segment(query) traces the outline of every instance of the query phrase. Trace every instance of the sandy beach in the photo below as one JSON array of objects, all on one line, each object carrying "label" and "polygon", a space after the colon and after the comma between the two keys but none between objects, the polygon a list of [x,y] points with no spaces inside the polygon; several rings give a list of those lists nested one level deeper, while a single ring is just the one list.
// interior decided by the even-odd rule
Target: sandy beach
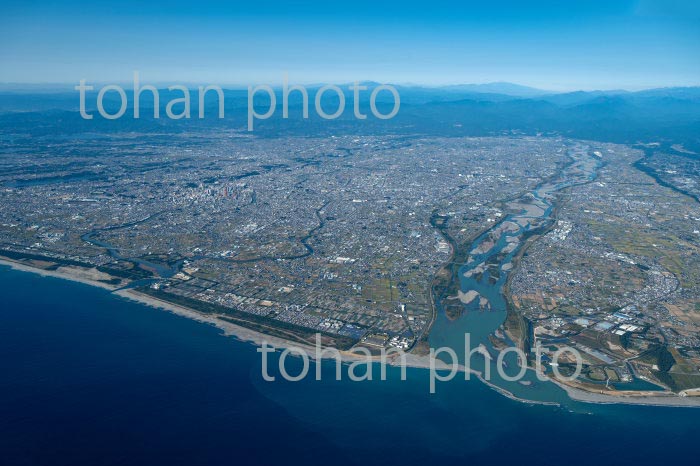
[{"label": "sandy beach", "polygon": [[653,392],[640,393],[635,395],[628,392],[620,392],[596,393],[580,389],[563,383],[555,379],[551,379],[553,383],[564,389],[569,397],[574,400],[582,402],[600,404],[625,404],[675,407],[700,407],[700,397],[681,396],[673,394],[661,395],[654,394]]},{"label": "sandy beach", "polygon": [[[15,270],[32,273],[42,276],[68,280],[105,289],[122,298],[132,300],[156,309],[164,310],[189,319],[214,326],[221,330],[224,335],[259,346],[266,344],[280,350],[294,347],[304,349],[312,359],[315,355],[315,347],[264,334],[235,324],[220,318],[215,315],[206,314],[130,289],[121,289],[127,282],[116,286],[99,281],[115,278],[96,270],[73,266],[61,266],[54,270],[46,270],[9,259],[0,259],[0,265],[8,266]],[[580,402],[600,404],[624,404],[687,407],[700,407],[700,397],[671,395],[662,396],[651,393],[634,395],[627,392],[607,393],[596,393],[584,390],[550,379],[565,391],[570,398]],[[470,369],[473,374],[483,383],[509,399],[527,404],[550,405],[559,405],[559,403],[528,400],[516,396],[510,392],[484,379],[480,372]],[[428,369],[432,367],[430,357],[406,353],[406,367]],[[347,351],[339,351],[343,363],[362,362],[367,360],[365,356]],[[450,370],[451,366],[440,360],[434,360],[432,364],[439,370]],[[401,362],[396,358],[388,360],[390,365],[398,366]],[[467,369],[460,364],[457,372],[463,372]],[[377,363],[381,360],[377,356],[371,359]]]},{"label": "sandy beach", "polygon": [[33,273],[42,276],[65,279],[113,291],[120,287],[99,281],[101,279],[107,280],[115,278],[94,269],[89,269],[72,266],[61,266],[54,270],[47,270],[36,267],[20,262],[8,259],[0,259],[0,265],[8,266],[15,270]]},{"label": "sandy beach", "polygon": [[[120,297],[138,302],[160,310],[164,310],[189,319],[214,326],[220,329],[225,336],[231,336],[245,342],[261,346],[265,343],[279,350],[295,347],[306,350],[310,357],[315,355],[315,347],[264,334],[235,324],[220,318],[215,315],[206,314],[130,289],[120,289],[124,284],[116,286],[97,281],[99,279],[107,280],[113,277],[93,269],[88,269],[71,266],[62,266],[54,270],[47,270],[31,266],[17,261],[6,259],[0,259],[0,265],[5,265],[19,271],[32,273],[42,276],[68,280],[105,289]],[[418,356],[407,352],[406,357],[406,366],[417,368],[430,368],[430,359],[426,356]],[[346,351],[340,351],[341,357],[344,362],[365,361],[365,356]],[[435,360],[435,368],[447,370],[451,367],[440,360]],[[390,360],[390,365],[398,365],[398,361]],[[379,361],[379,357],[374,357],[374,361]]]}]

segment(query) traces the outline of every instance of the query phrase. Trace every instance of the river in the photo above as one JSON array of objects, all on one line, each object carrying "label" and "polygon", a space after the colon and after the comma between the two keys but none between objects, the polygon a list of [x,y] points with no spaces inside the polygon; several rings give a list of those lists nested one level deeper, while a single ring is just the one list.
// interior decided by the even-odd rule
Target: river
[{"label": "river", "polygon": [[[490,382],[520,398],[536,401],[571,404],[566,393],[553,383],[539,381],[534,371],[528,371],[520,381],[508,381],[499,376],[495,363],[497,352],[488,338],[506,320],[507,304],[504,294],[504,286],[514,266],[514,259],[525,245],[528,236],[543,231],[555,222],[555,207],[557,196],[562,190],[595,180],[598,170],[603,164],[601,157],[584,147],[577,145],[569,148],[570,162],[559,171],[552,179],[546,180],[524,195],[507,203],[508,210],[515,213],[507,214],[466,246],[468,253],[466,262],[459,265],[458,274],[460,294],[466,311],[456,319],[450,317],[438,306],[436,320],[431,331],[429,340],[432,348],[449,347],[455,350],[461,364],[465,363],[465,333],[470,335],[470,350],[482,344],[492,356]],[[512,377],[519,373],[518,356],[511,352],[503,359],[506,363],[506,375]],[[477,354],[469,360],[470,367],[483,373],[487,359]]]}]

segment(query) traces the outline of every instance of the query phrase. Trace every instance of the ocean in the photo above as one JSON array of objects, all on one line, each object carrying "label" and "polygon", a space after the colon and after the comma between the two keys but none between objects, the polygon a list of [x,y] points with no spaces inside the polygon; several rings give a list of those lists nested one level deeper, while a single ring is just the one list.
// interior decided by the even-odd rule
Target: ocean
[{"label": "ocean", "polygon": [[[219,329],[111,295],[108,291],[73,282],[0,268],[0,465],[96,466],[101,465],[212,465],[325,464],[334,465],[412,464],[634,465],[658,463],[697,464],[700,409],[571,403],[563,407],[524,404],[504,397],[477,380],[467,381],[460,377],[437,385],[437,393],[430,395],[427,370],[408,369],[408,381],[400,381],[400,370],[389,368],[387,380],[352,382],[345,373],[341,381],[334,381],[334,363],[324,362],[321,382],[311,376],[299,382],[265,382],[261,375],[261,356],[254,345],[221,335]],[[286,359],[289,373],[299,369],[300,359]],[[275,373],[277,353],[271,357],[271,374]]]}]

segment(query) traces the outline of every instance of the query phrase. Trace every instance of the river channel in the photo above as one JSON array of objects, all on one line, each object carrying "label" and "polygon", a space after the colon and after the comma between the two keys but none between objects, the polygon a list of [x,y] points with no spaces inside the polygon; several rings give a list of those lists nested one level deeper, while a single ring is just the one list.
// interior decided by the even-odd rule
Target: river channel
[{"label": "river channel", "polygon": [[[432,348],[449,347],[455,351],[461,364],[465,364],[465,334],[469,335],[469,350],[481,345],[492,356],[489,363],[491,370],[489,382],[517,397],[533,401],[565,403],[568,399],[564,391],[553,383],[539,381],[534,371],[528,371],[520,381],[508,381],[501,377],[496,369],[496,359],[499,352],[490,342],[488,336],[496,332],[506,319],[507,303],[504,294],[504,286],[514,266],[514,260],[525,244],[528,236],[545,230],[555,222],[555,206],[557,197],[562,190],[593,181],[603,163],[600,155],[580,146],[573,146],[568,150],[571,161],[552,178],[541,183],[530,192],[508,203],[508,208],[512,213],[505,215],[467,246],[469,252],[466,262],[459,265],[457,276],[459,280],[459,296],[454,298],[462,301],[465,311],[457,319],[449,318],[438,303],[436,320],[430,334],[429,341]],[[519,373],[518,356],[511,352],[504,359],[505,375],[513,377]],[[490,358],[477,354],[469,359],[469,367],[483,373]],[[508,340],[512,346],[517,346]]]}]

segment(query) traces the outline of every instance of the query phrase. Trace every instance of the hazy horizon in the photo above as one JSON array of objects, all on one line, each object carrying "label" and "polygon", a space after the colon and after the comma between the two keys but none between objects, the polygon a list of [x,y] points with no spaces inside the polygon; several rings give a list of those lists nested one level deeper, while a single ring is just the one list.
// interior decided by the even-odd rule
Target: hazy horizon
[{"label": "hazy horizon", "polygon": [[[485,87],[503,85],[514,86],[541,92],[543,96],[549,93],[553,94],[579,92],[627,92],[631,93],[661,89],[686,88],[700,88],[700,83],[676,86],[656,85],[637,88],[578,88],[562,89],[542,88],[516,82],[508,81],[464,82],[440,84],[395,82],[390,81],[380,83],[409,88],[444,89],[452,87]],[[280,89],[282,85],[282,76],[276,81],[259,81],[244,83],[193,82],[175,81],[168,82],[162,81],[151,81],[141,76],[140,85],[152,85],[160,89],[164,89],[168,86],[177,84],[185,86],[192,90],[196,90],[199,85],[217,85],[226,90],[247,90],[248,86],[253,86],[261,84],[268,84],[274,89]],[[40,91],[75,91],[74,87],[78,84],[77,80],[73,82],[0,82],[0,91],[13,92],[18,92],[35,90]],[[347,80],[328,82],[323,82],[316,80],[308,81],[294,80],[290,78],[289,85],[297,84],[309,87],[320,86],[327,84],[333,84],[341,86],[351,84],[355,81]],[[125,80],[118,81],[88,81],[87,85],[104,86],[110,84],[116,84],[128,91],[133,87],[133,81]],[[367,79],[357,81],[361,83],[379,82]],[[500,93],[495,91],[486,89],[480,92],[487,93]],[[98,89],[91,92],[97,92]],[[508,92],[499,92],[505,94]]]}]

